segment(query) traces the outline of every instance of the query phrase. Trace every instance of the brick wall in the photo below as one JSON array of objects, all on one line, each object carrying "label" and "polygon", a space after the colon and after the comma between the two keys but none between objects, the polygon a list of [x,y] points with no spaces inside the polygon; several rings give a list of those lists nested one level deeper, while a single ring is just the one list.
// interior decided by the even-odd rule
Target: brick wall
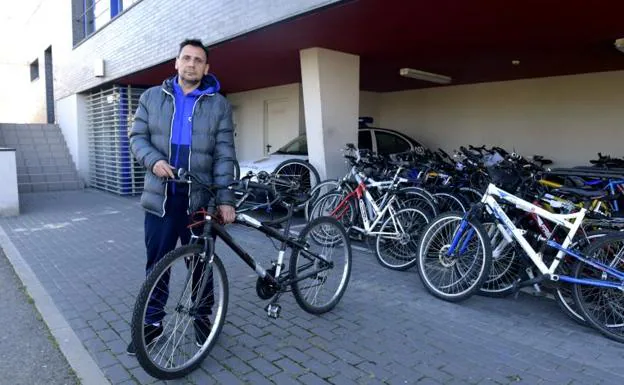
[{"label": "brick wall", "polygon": [[[75,48],[58,52],[53,46],[55,69],[55,98],[59,99],[74,93],[82,91],[119,77],[154,65],[175,57],[179,42],[188,37],[201,38],[206,44],[213,44],[316,8],[337,2],[338,0],[188,0],[177,1],[165,0],[143,0],[136,4]],[[68,24],[62,27],[66,33],[58,34],[65,40],[56,44],[66,46],[72,42],[68,35],[72,35],[71,4],[66,4],[63,12],[71,16],[61,18]],[[105,60],[106,78],[97,78],[93,76],[93,62],[97,57]]]}]

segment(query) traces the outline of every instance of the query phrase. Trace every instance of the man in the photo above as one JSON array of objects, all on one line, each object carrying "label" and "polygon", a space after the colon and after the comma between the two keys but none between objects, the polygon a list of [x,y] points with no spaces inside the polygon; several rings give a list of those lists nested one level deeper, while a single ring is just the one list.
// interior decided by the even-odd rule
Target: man
[{"label": "man", "polygon": [[[174,169],[183,168],[190,170],[207,183],[227,185],[233,180],[233,170],[235,157],[231,108],[227,100],[218,93],[220,86],[216,78],[209,74],[208,51],[199,40],[186,40],[181,43],[175,63],[176,75],[164,81],[162,85],[148,89],[141,96],[133,125],[129,134],[131,150],[137,160],[146,167],[144,190],[141,197],[141,204],[146,211],[144,225],[147,254],[146,274],[167,253],[175,248],[179,238],[182,244],[189,244],[191,231],[186,227],[189,223],[189,214],[206,205],[210,198],[209,193],[193,185],[166,183],[166,178],[174,178]],[[156,290],[150,299],[144,330],[146,344],[150,344],[163,334],[163,308],[168,296],[168,277],[164,277],[158,285],[162,290]],[[228,190],[217,191],[216,201],[217,213],[225,224],[235,221],[234,195]],[[194,319],[195,336],[198,344],[202,344],[210,331],[210,305],[205,305]],[[126,351],[133,356],[136,349],[131,342]]]}]

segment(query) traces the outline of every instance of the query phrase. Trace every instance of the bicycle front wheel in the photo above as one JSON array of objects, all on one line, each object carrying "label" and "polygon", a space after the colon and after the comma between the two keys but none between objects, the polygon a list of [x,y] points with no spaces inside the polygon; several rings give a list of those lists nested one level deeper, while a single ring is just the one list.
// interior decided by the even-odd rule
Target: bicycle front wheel
[{"label": "bicycle front wheel", "polygon": [[293,295],[299,306],[304,310],[312,314],[321,314],[332,310],[338,303],[344,294],[350,278],[352,253],[349,239],[343,226],[336,220],[330,217],[319,217],[307,224],[299,234],[299,242],[305,244],[305,248],[294,248],[290,260],[290,277],[293,281],[292,286]]},{"label": "bicycle front wheel", "polygon": [[[464,219],[464,213],[453,212],[441,215],[434,219],[424,231],[419,243],[418,254],[418,271],[424,286],[432,294],[441,299],[452,302],[457,302],[466,299],[482,286],[490,271],[492,254],[490,241],[486,231],[481,223],[473,219]],[[449,253],[454,245],[454,251]]]},{"label": "bicycle front wheel", "polygon": [[[180,247],[168,253],[155,265],[142,286],[135,304],[132,320],[132,340],[136,349],[136,356],[143,369],[152,376],[161,379],[172,379],[184,377],[200,365],[215,344],[225,321],[228,301],[228,282],[224,267],[217,255],[209,257],[204,254],[202,245],[194,244]],[[159,337],[148,334],[158,330]]]},{"label": "bicycle front wheel", "polygon": [[477,293],[484,296],[500,298],[508,296],[514,292],[514,283],[519,280],[522,273],[522,265],[512,244],[507,241],[496,225],[496,223],[483,223],[484,230],[485,228],[488,234],[492,248],[492,263],[489,274],[484,283]]}]

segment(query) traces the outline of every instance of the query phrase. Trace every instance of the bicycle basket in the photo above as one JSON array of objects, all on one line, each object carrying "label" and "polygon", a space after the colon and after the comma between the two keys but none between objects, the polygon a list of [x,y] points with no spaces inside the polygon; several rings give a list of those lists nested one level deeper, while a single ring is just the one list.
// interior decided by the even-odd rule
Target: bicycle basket
[{"label": "bicycle basket", "polygon": [[491,179],[491,183],[504,190],[510,192],[514,192],[519,186],[522,181],[520,173],[515,167],[509,165],[504,162],[500,162],[496,164],[487,167],[488,173]]}]

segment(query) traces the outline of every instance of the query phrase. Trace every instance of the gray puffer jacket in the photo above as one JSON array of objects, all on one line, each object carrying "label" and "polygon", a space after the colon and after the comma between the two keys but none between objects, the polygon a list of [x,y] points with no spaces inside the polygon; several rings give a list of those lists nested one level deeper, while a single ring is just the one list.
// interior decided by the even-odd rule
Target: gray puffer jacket
[{"label": "gray puffer jacket", "polygon": [[[162,85],[150,88],[141,95],[139,103],[129,135],[131,151],[135,157],[146,169],[144,188],[141,198],[141,204],[145,210],[161,217],[165,216],[165,205],[167,197],[167,183],[151,172],[156,162],[169,159],[171,148],[171,136],[175,103],[172,77],[164,81]],[[212,86],[216,93],[200,95],[196,102],[193,111],[189,169],[207,183],[226,185],[232,181],[235,156],[231,107],[226,98],[217,93],[219,83],[209,74],[202,81],[201,90]],[[191,185],[189,192],[189,213],[207,205],[211,197],[208,192],[195,185]],[[234,205],[234,196],[229,190],[219,190],[216,196],[216,205]]]}]

